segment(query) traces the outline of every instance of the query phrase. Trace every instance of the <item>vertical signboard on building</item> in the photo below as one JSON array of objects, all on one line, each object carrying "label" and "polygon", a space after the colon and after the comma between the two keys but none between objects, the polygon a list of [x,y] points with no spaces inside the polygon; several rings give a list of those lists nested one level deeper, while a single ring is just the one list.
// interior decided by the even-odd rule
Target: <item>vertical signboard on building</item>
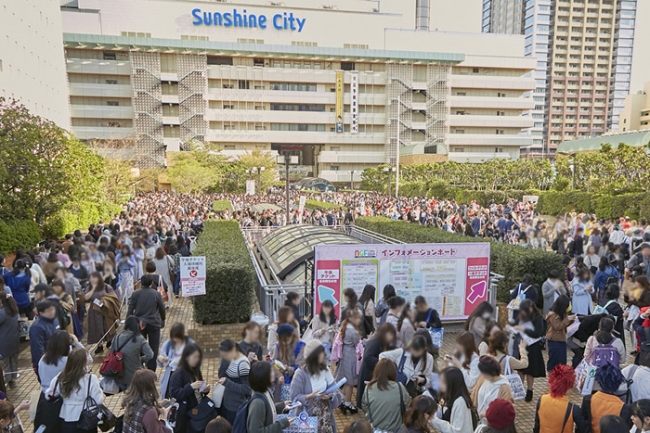
[{"label": "vertical signboard on building", "polygon": [[359,113],[359,75],[358,71],[350,71],[350,114],[351,118],[350,125],[350,134],[357,134],[359,130],[359,123],[358,119]]},{"label": "vertical signboard on building", "polygon": [[336,133],[344,133],[343,118],[343,93],[344,89],[343,78],[343,71],[336,71],[336,109],[335,107],[336,115]]}]

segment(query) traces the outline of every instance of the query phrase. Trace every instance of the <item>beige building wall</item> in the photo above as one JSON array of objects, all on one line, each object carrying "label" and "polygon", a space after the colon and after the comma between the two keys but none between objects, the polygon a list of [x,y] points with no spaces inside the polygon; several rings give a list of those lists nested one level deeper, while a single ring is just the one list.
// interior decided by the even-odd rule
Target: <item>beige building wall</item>
[{"label": "beige building wall", "polygon": [[643,130],[650,129],[650,82],[646,82],[644,86],[644,90],[628,96],[625,101],[625,107],[620,117],[619,124],[619,131],[624,132]]}]

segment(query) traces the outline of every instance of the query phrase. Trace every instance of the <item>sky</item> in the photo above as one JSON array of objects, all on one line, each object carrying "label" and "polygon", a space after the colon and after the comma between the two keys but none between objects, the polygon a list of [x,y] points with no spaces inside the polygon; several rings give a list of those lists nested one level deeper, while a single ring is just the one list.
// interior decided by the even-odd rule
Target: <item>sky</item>
[{"label": "sky", "polygon": [[[441,31],[458,31],[481,32],[481,20],[482,0],[431,0],[431,30],[437,29]],[[637,0],[637,18],[635,30],[635,46],[633,56],[633,63],[630,92],[635,93],[643,88],[643,83],[650,80],[650,47],[646,41],[650,41],[650,0]]]}]

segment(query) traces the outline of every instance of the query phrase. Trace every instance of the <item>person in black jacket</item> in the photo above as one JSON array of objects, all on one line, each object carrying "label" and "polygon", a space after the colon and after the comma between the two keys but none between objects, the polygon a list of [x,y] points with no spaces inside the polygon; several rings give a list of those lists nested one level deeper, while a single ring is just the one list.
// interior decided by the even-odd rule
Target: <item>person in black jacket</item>
[{"label": "person in black jacket", "polygon": [[609,315],[613,317],[615,322],[613,335],[623,342],[624,347],[626,346],[623,323],[623,310],[618,301],[620,294],[620,290],[618,284],[610,284],[606,289],[605,296],[606,298],[605,309]]},{"label": "person in black jacket", "polygon": [[152,275],[142,275],[141,281],[142,285],[141,289],[134,292],[129,301],[127,313],[127,317],[132,315],[138,318],[145,325],[142,330],[142,334],[148,341],[150,346],[154,352],[154,357],[147,362],[147,368],[155,372],[157,364],[156,365],[160,343],[160,330],[164,326],[165,314],[165,307],[161,295],[157,290],[154,283],[157,282]]},{"label": "person in black jacket", "polygon": [[203,433],[193,431],[189,422],[189,416],[191,412],[198,404],[196,393],[203,388],[200,393],[206,398],[210,391],[210,387],[203,379],[201,368],[203,354],[199,346],[194,343],[187,343],[183,351],[179,365],[170,380],[170,394],[179,404],[174,431],[176,433]]},{"label": "person in black jacket", "polygon": [[416,312],[417,310],[415,321],[416,327],[423,328],[441,328],[442,326],[440,318],[438,313],[434,308],[429,308],[426,299],[422,296],[417,296],[415,299]]},{"label": "person in black jacket", "polygon": [[365,382],[370,381],[372,378],[374,369],[379,360],[380,353],[393,349],[396,341],[396,330],[394,326],[385,322],[379,329],[373,337],[369,339],[365,347],[361,368],[359,375],[357,387],[357,402],[361,402],[365,387]]}]

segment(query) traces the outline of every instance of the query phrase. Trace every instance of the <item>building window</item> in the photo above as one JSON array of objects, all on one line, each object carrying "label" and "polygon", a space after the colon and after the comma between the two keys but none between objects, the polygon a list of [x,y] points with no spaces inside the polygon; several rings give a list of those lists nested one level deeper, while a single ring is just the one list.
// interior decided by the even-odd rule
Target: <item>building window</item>
[{"label": "building window", "polygon": [[228,65],[232,66],[233,64],[233,58],[231,57],[219,56],[207,56],[207,64],[210,65]]},{"label": "building window", "polygon": [[333,171],[339,171],[340,167],[341,166],[336,165],[332,165],[331,167],[330,165],[330,170]]},{"label": "building window", "polygon": [[341,62],[341,69],[345,71],[350,71],[355,70],[355,63],[353,62]]},{"label": "building window", "polygon": [[503,153],[503,148],[501,147],[495,147],[495,151],[493,152],[498,153]]},{"label": "building window", "polygon": [[119,106],[119,101],[107,101],[107,106]]},{"label": "building window", "polygon": [[497,111],[497,116],[505,116],[505,112],[501,111]]},{"label": "building window", "polygon": [[496,129],[496,135],[502,135],[504,134],[504,130]]},{"label": "building window", "polygon": [[[317,84],[289,83],[270,83],[270,90],[293,91],[298,91],[317,92]],[[332,90],[335,91],[335,89]]]},{"label": "building window", "polygon": [[114,52],[103,52],[103,59],[106,60],[116,60],[116,53]]},{"label": "building window", "polygon": [[473,68],[472,71],[472,73],[477,74],[479,73],[479,68]]},{"label": "building window", "polygon": [[105,80],[106,84],[113,85],[117,85],[118,83],[118,81],[114,79],[107,79]]}]

